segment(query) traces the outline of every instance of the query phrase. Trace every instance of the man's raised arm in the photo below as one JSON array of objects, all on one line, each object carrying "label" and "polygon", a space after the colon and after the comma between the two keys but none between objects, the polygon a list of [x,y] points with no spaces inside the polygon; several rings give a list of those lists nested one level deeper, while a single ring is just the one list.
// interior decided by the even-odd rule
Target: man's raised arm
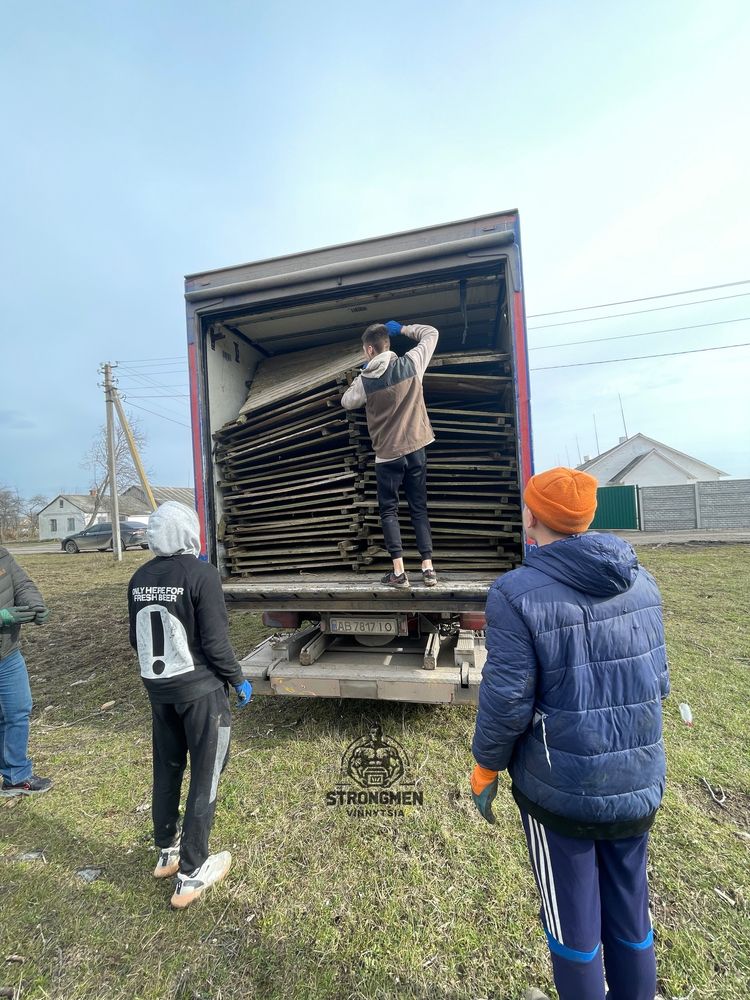
[{"label": "man's raised arm", "polygon": [[412,359],[415,367],[417,376],[421,381],[438,343],[439,333],[437,329],[429,325],[412,324],[408,325],[402,325],[401,330],[402,334],[418,342],[417,346],[408,352],[408,357]]}]

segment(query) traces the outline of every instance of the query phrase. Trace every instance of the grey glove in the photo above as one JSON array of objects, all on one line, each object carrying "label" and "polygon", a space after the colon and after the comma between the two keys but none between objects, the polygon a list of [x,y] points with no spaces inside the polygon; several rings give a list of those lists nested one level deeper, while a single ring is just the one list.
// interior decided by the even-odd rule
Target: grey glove
[{"label": "grey glove", "polygon": [[31,622],[35,619],[37,611],[27,606],[17,606],[15,607],[0,609],[0,627],[5,628],[9,628]]},{"label": "grey glove", "polygon": [[35,613],[33,621],[35,625],[43,625],[48,621],[51,612],[45,605],[33,605],[30,610]]}]

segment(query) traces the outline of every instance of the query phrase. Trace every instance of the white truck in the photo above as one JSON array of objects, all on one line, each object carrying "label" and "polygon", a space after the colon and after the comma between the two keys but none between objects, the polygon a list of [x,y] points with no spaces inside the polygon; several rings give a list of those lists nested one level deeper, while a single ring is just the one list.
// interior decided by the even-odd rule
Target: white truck
[{"label": "white truck", "polygon": [[[532,465],[528,370],[518,212],[510,211],[188,276],[185,285],[196,492],[204,555],[220,569],[227,606],[258,611],[274,633],[241,661],[257,694],[385,699],[429,703],[474,703],[484,660],[484,605],[492,579],[523,560],[521,496]],[[407,564],[417,571],[411,588],[403,592],[381,584],[378,570],[389,564],[380,533],[364,419],[341,410],[336,399],[350,380],[336,360],[355,357],[364,327],[391,319],[436,326],[441,338],[422,384],[437,441],[428,448],[428,497],[439,583],[430,589],[421,586],[407,518],[403,520]],[[398,354],[414,345],[393,343]]]}]

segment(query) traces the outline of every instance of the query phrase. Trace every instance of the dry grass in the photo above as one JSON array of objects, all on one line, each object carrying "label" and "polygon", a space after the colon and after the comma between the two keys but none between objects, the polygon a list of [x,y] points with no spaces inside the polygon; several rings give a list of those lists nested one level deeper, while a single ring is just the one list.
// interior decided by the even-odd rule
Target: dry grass
[{"label": "dry grass", "polygon": [[[233,760],[223,780],[213,843],[236,855],[230,879],[199,905],[179,915],[168,911],[169,886],[153,881],[148,811],[150,757],[149,712],[127,636],[124,584],[145,555],[129,552],[120,568],[102,554],[21,556],[55,611],[46,629],[26,629],[25,646],[36,701],[31,742],[38,771],[55,776],[56,791],[41,799],[0,806],[0,962],[13,953],[26,961],[0,965],[0,986],[15,987],[20,998],[175,1000],[404,997],[437,1000],[518,998],[529,983],[552,988],[521,829],[507,787],[498,796],[499,824],[491,830],[473,813],[467,793],[473,711],[355,702],[259,699],[235,721]],[[750,792],[748,677],[748,550],[747,546],[643,549],[642,557],[664,588],[673,685],[666,723],[671,787],[653,839],[652,872],[661,991],[666,996],[708,1000],[750,996]],[[375,718],[407,747],[426,803],[401,820],[356,820],[324,805],[324,793],[336,780],[342,751]],[[237,651],[246,652],[262,633],[256,616],[234,613],[231,627]],[[679,722],[678,702],[689,701],[696,717],[693,730]],[[103,868],[102,878],[88,885],[74,873],[86,865]],[[725,805],[713,804],[701,778],[725,788]],[[44,860],[16,861],[17,853],[43,848]]]}]

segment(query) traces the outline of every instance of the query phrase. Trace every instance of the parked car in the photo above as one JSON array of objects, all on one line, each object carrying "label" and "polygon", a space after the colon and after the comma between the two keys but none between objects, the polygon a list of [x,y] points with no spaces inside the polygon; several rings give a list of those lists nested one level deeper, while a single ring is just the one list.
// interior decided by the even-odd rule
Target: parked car
[{"label": "parked car", "polygon": [[[103,551],[113,546],[112,522],[103,522],[90,526],[82,531],[69,535],[62,539],[61,544],[63,550],[68,553],[76,553],[83,550],[94,550]],[[123,549],[139,546],[144,549],[148,548],[146,540],[146,525],[133,521],[122,521],[120,525],[121,544]]]}]

